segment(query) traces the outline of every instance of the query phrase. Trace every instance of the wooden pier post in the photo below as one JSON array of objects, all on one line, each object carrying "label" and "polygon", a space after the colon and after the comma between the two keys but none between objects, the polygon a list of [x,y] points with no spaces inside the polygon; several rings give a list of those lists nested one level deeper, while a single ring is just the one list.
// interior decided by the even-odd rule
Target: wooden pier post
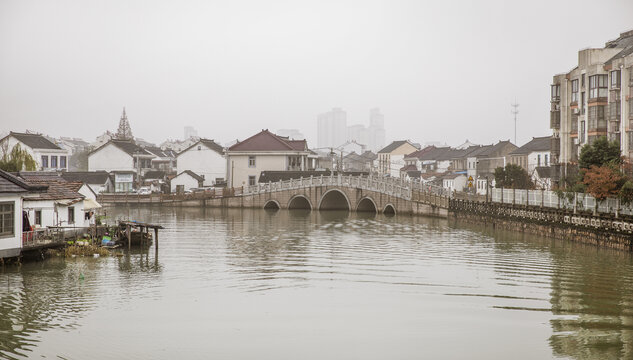
[{"label": "wooden pier post", "polygon": [[126,225],[126,233],[128,240],[128,251],[132,250],[131,249],[131,227],[128,223],[128,225]]},{"label": "wooden pier post", "polygon": [[154,233],[155,251],[155,257],[157,260],[158,254],[158,228],[154,228]]}]

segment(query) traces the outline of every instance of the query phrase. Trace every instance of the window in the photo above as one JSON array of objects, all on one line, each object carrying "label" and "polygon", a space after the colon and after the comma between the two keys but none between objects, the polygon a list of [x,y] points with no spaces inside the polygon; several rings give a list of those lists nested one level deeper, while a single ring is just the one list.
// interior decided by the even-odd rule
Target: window
[{"label": "window", "polygon": [[42,214],[42,211],[40,210],[35,210],[35,225],[37,225],[41,226],[42,224],[41,218]]},{"label": "window", "polygon": [[57,156],[52,156],[50,157],[51,161],[51,168],[57,168]]},{"label": "window", "polygon": [[610,72],[611,78],[611,88],[620,88],[620,70],[615,70]]},{"label": "window", "polygon": [[585,73],[581,74],[581,86],[584,90],[585,86],[585,74],[583,74]]},{"label": "window", "polygon": [[606,131],[607,127],[607,123],[605,115],[605,106],[595,106],[589,107],[588,123],[588,127],[589,131]]},{"label": "window", "polygon": [[572,80],[571,85],[572,85],[571,102],[578,102],[578,80],[576,79],[577,80]]},{"label": "window", "polygon": [[197,150],[201,150],[201,146],[199,144],[197,147]]},{"label": "window", "polygon": [[41,160],[42,169],[43,168],[48,168],[48,156],[46,155],[42,155]]},{"label": "window", "polygon": [[249,176],[248,181],[248,185],[251,186],[255,185],[256,183],[256,176]]},{"label": "window", "polygon": [[558,84],[554,84],[556,85],[551,85],[551,101],[559,101],[560,97],[560,85]]},{"label": "window", "polygon": [[580,143],[584,143],[585,141],[585,121],[581,121],[580,124],[579,141]]},{"label": "window", "polygon": [[581,110],[581,114],[584,115],[585,113],[585,98],[586,100],[585,92],[582,92],[581,95],[581,102],[580,106]]},{"label": "window", "polygon": [[67,157],[65,156],[60,156],[60,168],[64,168],[64,170],[67,166]]},{"label": "window", "polygon": [[75,221],[74,216],[74,207],[68,207],[68,224],[74,224]]},{"label": "window", "polygon": [[607,84],[608,80],[608,75],[594,75],[589,77],[589,99],[604,98],[608,97],[608,88]]},{"label": "window", "polygon": [[248,167],[256,167],[256,161],[255,156],[249,156],[248,159]]},{"label": "window", "polygon": [[549,163],[548,154],[545,154],[544,157],[544,166],[549,166]]},{"label": "window", "polygon": [[540,168],[541,164],[541,156],[539,153],[537,156],[537,166],[539,166]]},{"label": "window", "polygon": [[14,206],[14,202],[4,202],[0,204],[0,237],[9,237],[14,235],[14,225],[15,221]]}]

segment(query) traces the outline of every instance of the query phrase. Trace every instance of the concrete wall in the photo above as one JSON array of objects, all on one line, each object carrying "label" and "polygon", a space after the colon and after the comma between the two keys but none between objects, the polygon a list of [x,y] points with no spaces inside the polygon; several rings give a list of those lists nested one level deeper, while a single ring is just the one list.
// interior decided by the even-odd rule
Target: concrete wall
[{"label": "concrete wall", "polygon": [[[204,186],[211,186],[215,184],[215,179],[218,178],[226,179],[227,177],[226,161],[225,157],[201,143],[198,143],[198,145],[193,147],[177,156],[177,173],[179,174],[185,170],[189,170],[201,176],[204,176]],[[197,150],[199,146],[201,150]]]}]

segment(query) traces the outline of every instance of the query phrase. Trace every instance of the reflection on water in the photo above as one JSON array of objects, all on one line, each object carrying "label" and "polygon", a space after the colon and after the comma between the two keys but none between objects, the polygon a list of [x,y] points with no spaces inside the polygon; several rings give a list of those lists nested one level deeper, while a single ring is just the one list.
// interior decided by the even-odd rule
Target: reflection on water
[{"label": "reflection on water", "polygon": [[159,257],[150,249],[118,257],[57,259],[5,268],[0,274],[0,357],[15,358],[214,358],[460,358],[524,358],[625,359],[633,357],[632,263],[630,254],[448,222],[438,219],[363,213],[186,208],[133,208],[110,208],[107,216],[159,223],[167,228],[160,233]]}]

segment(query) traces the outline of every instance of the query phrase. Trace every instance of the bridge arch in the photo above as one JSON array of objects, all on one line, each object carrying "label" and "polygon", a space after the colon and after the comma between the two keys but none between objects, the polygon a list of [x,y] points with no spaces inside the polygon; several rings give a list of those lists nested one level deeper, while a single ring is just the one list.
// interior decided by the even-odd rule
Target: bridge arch
[{"label": "bridge arch", "polygon": [[281,209],[281,207],[278,201],[274,200],[268,200],[264,205],[264,209],[269,210],[277,210]]},{"label": "bridge arch", "polygon": [[311,210],[314,208],[313,207],[310,201],[306,196],[302,195],[295,195],[289,200],[287,209],[300,209]]},{"label": "bridge arch", "polygon": [[377,213],[378,211],[378,207],[375,202],[371,197],[364,197],[358,202],[356,210],[358,212],[372,212]]},{"label": "bridge arch", "polygon": [[386,204],[383,210],[383,214],[388,215],[396,215],[396,210],[394,205],[390,203],[389,203],[387,204]]},{"label": "bridge arch", "polygon": [[323,194],[320,200],[319,205],[319,210],[351,210],[350,201],[346,194],[342,191],[338,189],[330,189]]}]

